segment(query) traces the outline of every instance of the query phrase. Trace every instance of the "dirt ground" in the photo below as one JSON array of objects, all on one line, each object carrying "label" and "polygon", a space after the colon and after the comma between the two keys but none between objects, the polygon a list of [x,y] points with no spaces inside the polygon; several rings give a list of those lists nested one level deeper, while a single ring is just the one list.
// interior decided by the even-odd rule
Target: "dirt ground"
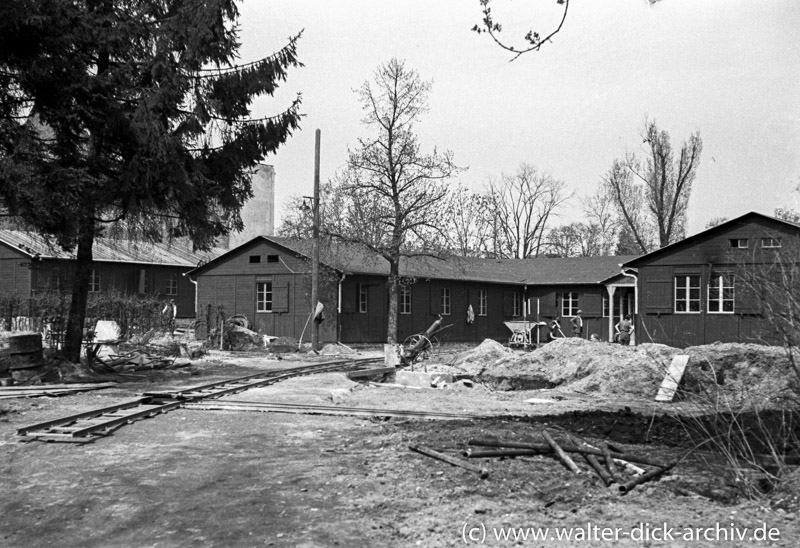
[{"label": "dirt ground", "polygon": [[252,355],[214,353],[211,360],[194,362],[189,368],[141,373],[112,389],[54,398],[0,400],[0,470],[4,481],[0,501],[0,546],[191,547],[287,546],[306,547],[354,546],[428,547],[476,545],[505,546],[797,546],[800,542],[800,515],[792,492],[780,491],[760,500],[747,500],[725,479],[724,464],[710,469],[696,453],[680,462],[670,473],[622,495],[605,485],[581,462],[582,473],[576,476],[550,456],[486,459],[488,478],[412,452],[408,445],[423,445],[455,455],[465,450],[470,438],[491,436],[503,439],[536,440],[543,425],[559,437],[565,429],[590,441],[605,440],[630,453],[668,461],[684,457],[690,443],[681,425],[672,418],[673,404],[655,404],[651,398],[558,389],[497,391],[481,387],[445,390],[380,387],[353,383],[340,372],[301,377],[227,397],[235,401],[282,402],[461,413],[485,417],[453,420],[391,419],[181,409],[125,426],[89,445],[18,441],[16,428],[134,398],[143,391],[172,389],[300,364]]}]

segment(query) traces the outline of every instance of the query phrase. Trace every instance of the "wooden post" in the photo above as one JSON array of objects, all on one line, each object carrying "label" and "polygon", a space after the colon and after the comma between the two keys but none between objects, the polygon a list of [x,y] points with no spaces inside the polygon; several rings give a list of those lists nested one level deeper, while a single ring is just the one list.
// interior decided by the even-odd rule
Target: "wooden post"
[{"label": "wooden post", "polygon": [[315,160],[314,177],[313,208],[313,237],[312,260],[312,280],[311,303],[312,325],[312,350],[316,351],[319,350],[319,322],[315,321],[315,317],[318,301],[319,303],[319,279],[320,257],[319,243],[320,231],[320,216],[319,212],[320,204],[320,150],[321,132],[318,128],[315,133]]}]

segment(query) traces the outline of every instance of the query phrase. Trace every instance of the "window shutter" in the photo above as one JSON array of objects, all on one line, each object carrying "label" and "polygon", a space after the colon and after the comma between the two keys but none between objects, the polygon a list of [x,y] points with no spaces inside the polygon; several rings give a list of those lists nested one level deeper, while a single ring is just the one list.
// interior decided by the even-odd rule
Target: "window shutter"
[{"label": "window shutter", "polygon": [[642,296],[645,312],[650,314],[667,313],[673,312],[674,302],[673,294],[674,286],[674,280],[668,267],[654,268],[645,270],[641,275],[642,288],[643,292]]},{"label": "window shutter", "polygon": [[289,312],[289,285],[284,283],[285,284],[273,284],[273,312],[281,313],[282,312]]},{"label": "window shutter", "polygon": [[[581,293],[579,296],[579,306],[585,317],[602,317],[602,293],[589,292],[591,293]],[[604,286],[601,291],[605,291]]]},{"label": "window shutter", "polygon": [[438,315],[442,313],[441,302],[441,287],[437,285],[430,285],[430,313],[434,315]]},{"label": "window shutter", "polygon": [[503,291],[503,317],[513,317],[513,291]]},{"label": "window shutter", "polygon": [[352,313],[356,311],[358,296],[358,285],[354,280],[342,282],[341,303],[341,307],[342,313]]},{"label": "window shutter", "polygon": [[757,289],[743,280],[739,279],[735,279],[734,294],[734,312],[744,314],[757,314],[761,313],[762,297]]},{"label": "window shutter", "polygon": [[646,280],[643,285],[643,298],[645,305],[645,309],[647,313],[669,313],[673,311],[674,302],[673,301],[673,287],[674,281],[670,279],[668,280]]}]

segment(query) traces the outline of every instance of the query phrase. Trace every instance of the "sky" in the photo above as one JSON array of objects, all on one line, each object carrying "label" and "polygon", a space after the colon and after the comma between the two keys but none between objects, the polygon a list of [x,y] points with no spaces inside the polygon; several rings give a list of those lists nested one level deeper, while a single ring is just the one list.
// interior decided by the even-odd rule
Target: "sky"
[{"label": "sky", "polygon": [[[302,94],[302,128],[266,162],[276,170],[276,227],[289,196],[313,194],[314,130],[321,129],[321,178],[324,182],[345,166],[348,148],[356,148],[358,137],[369,137],[355,90],[372,77],[377,67],[395,56],[432,83],[428,112],[416,128],[424,150],[452,150],[457,164],[469,168],[454,179],[476,190],[527,162],[563,181],[576,197],[557,220],[558,225],[581,220],[579,198],[592,194],[614,160],[629,152],[644,153],[641,135],[647,118],[669,133],[675,150],[695,131],[701,132],[703,151],[689,206],[689,234],[702,230],[713,217],[735,217],[752,210],[771,215],[776,207],[800,208],[800,134],[800,1],[788,0],[663,0],[651,6],[646,0],[572,0],[565,25],[549,45],[510,62],[512,55],[470,30],[482,18],[479,0],[246,0],[240,4],[241,62],[248,62],[271,54],[302,30],[297,53],[304,67],[292,70],[274,97],[260,98],[253,104],[253,117],[275,115],[288,107],[298,92]],[[492,0],[494,17],[504,25],[502,36],[512,42],[531,28],[543,34],[556,24],[559,14],[555,0]]]}]

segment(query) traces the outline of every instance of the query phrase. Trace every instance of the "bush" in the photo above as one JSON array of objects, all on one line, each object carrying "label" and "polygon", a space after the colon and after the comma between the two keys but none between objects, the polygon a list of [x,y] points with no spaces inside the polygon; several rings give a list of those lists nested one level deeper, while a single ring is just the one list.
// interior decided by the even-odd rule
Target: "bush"
[{"label": "bush", "polygon": [[[134,334],[139,334],[154,328],[163,328],[161,311],[163,304],[160,299],[153,295],[144,295],[128,294],[116,290],[89,293],[86,315],[85,327],[91,329],[98,320],[107,320],[116,321],[120,328],[121,337],[126,338]],[[68,292],[50,291],[43,291],[36,293],[27,299],[7,295],[0,298],[0,314],[10,327],[12,318],[18,316],[27,316],[35,319],[34,323],[38,325],[54,322],[66,323],[72,295]]]}]

